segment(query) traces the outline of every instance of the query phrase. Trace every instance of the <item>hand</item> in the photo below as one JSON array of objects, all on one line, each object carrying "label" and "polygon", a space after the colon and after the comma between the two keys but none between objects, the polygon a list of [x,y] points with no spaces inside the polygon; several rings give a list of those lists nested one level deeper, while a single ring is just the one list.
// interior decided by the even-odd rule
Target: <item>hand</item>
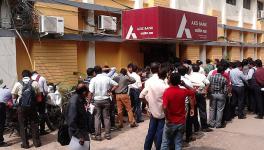
[{"label": "hand", "polygon": [[194,116],[194,109],[191,109],[190,112],[190,116]]},{"label": "hand", "polygon": [[84,145],[84,139],[82,138],[80,138],[79,143],[80,145]]}]

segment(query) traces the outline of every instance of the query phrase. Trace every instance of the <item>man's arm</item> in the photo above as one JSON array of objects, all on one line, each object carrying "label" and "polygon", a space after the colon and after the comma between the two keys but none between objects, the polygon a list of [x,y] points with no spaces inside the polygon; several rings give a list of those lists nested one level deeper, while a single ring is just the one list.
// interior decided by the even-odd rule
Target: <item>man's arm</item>
[{"label": "man's arm", "polygon": [[191,106],[190,112],[190,116],[194,116],[194,110],[196,101],[195,96],[195,95],[194,91],[190,90],[188,90],[188,95],[190,99],[190,108]]},{"label": "man's arm", "polygon": [[116,68],[114,67],[110,68],[110,70],[108,74],[107,72],[107,76],[111,78],[115,73],[116,72]]},{"label": "man's arm", "polygon": [[148,106],[148,102],[145,98],[148,92],[148,89],[145,87],[141,92],[139,97],[141,101],[146,103]]}]

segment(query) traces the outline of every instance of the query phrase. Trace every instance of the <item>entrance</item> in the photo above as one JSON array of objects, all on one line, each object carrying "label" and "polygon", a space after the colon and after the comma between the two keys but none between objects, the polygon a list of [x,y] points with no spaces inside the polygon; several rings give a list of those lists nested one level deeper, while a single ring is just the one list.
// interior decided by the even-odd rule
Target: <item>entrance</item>
[{"label": "entrance", "polygon": [[154,43],[141,43],[141,49],[144,54],[144,65],[147,66],[151,64],[149,63],[156,62],[163,63],[168,62],[172,63],[175,61],[176,57],[176,44],[174,43]]}]

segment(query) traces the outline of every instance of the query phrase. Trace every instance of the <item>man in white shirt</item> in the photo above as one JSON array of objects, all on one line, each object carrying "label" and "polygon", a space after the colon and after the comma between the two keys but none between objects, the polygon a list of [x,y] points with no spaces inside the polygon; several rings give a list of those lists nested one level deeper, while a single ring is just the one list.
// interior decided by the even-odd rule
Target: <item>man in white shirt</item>
[{"label": "man in white shirt", "polygon": [[45,125],[46,119],[45,114],[46,104],[45,106],[46,102],[45,101],[47,93],[48,93],[48,89],[47,82],[45,78],[39,74],[38,73],[37,71],[33,71],[32,74],[32,75],[31,79],[37,82],[38,82],[41,94],[41,101],[38,101],[37,106],[37,110],[39,114],[40,118],[40,125],[39,123],[40,130],[40,134],[43,135],[47,134],[47,132],[45,130]]},{"label": "man in white shirt", "polygon": [[168,88],[168,86],[165,82],[165,80],[167,73],[167,69],[163,68],[159,70],[159,64],[157,63],[152,63],[151,66],[151,71],[153,75],[152,77],[148,79],[145,83],[145,87],[140,94],[140,98],[144,100],[145,98],[147,105],[148,105],[150,114],[151,114],[148,132],[146,137],[144,146],[144,150],[150,150],[152,146],[155,136],[156,138],[156,149],[159,150],[161,145],[163,129],[165,121],[165,116],[162,105],[163,100],[162,99],[164,91]]},{"label": "man in white shirt", "polygon": [[93,79],[92,77],[89,87],[90,94],[89,98],[91,101],[92,97],[93,97],[95,108],[95,133],[96,139],[94,139],[100,141],[102,140],[101,135],[101,114],[103,114],[103,116],[105,127],[105,138],[109,140],[111,139],[110,130],[110,116],[109,112],[110,106],[110,97],[113,91],[117,88],[118,84],[113,80],[107,76],[103,74],[102,73],[102,68],[99,66],[95,66],[94,69],[96,75]]},{"label": "man in white shirt", "polygon": [[139,75],[136,73],[138,68],[137,66],[133,64],[130,64],[126,67],[128,68],[128,72],[129,76],[135,79],[137,81],[134,83],[129,85],[129,94],[131,99],[131,103],[133,108],[133,112],[135,113],[136,122],[139,123],[143,122],[142,115],[141,100],[140,102],[139,96],[141,91],[142,85],[141,79]]},{"label": "man in white shirt", "polygon": [[193,72],[189,75],[189,79],[192,83],[194,87],[195,90],[196,88],[196,100],[197,104],[196,104],[198,108],[199,112],[201,125],[202,131],[207,132],[213,131],[209,128],[209,127],[207,123],[207,119],[206,104],[206,99],[205,97],[207,89],[210,83],[206,76],[200,73],[199,74],[200,67],[196,64],[195,63],[192,67]]}]

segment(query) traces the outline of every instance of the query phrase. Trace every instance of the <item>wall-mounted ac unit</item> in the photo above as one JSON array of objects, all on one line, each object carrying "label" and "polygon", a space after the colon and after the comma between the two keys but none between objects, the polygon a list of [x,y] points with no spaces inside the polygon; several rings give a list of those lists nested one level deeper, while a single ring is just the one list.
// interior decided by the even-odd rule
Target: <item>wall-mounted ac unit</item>
[{"label": "wall-mounted ac unit", "polygon": [[264,17],[264,11],[262,9],[260,12],[260,18],[263,19]]},{"label": "wall-mounted ac unit", "polygon": [[99,16],[98,17],[98,29],[102,30],[106,30],[115,31],[117,30],[117,19],[116,17],[101,15]]},{"label": "wall-mounted ac unit", "polygon": [[41,33],[47,33],[60,34],[64,34],[64,18],[62,17],[50,16],[46,16],[42,15],[40,16],[39,31]]}]

